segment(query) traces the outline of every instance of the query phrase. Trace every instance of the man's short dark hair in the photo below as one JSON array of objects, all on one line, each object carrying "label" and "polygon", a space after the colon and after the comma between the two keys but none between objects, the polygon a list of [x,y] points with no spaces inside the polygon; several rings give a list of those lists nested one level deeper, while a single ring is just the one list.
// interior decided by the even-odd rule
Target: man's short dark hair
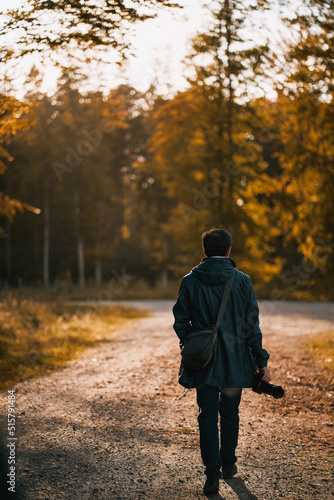
[{"label": "man's short dark hair", "polygon": [[202,243],[204,252],[207,257],[216,256],[226,256],[229,249],[232,245],[232,239],[231,235],[228,231],[221,229],[212,229],[202,234]]}]

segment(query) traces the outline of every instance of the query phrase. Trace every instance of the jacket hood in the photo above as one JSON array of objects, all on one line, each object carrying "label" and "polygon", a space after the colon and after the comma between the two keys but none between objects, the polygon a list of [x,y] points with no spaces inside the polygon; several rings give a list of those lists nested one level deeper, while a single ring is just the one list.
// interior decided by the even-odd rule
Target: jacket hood
[{"label": "jacket hood", "polygon": [[195,277],[201,281],[206,284],[213,285],[220,285],[225,283],[237,272],[235,263],[232,258],[222,257],[205,257],[201,262],[201,263],[192,269],[191,272]]}]

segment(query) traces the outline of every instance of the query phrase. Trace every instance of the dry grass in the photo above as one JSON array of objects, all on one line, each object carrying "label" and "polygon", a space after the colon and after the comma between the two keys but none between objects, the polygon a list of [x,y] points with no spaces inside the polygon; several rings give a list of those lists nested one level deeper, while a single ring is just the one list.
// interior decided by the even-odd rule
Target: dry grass
[{"label": "dry grass", "polygon": [[67,361],[74,358],[79,352],[98,343],[111,341],[115,338],[117,331],[123,328],[130,320],[139,318],[147,315],[145,312],[119,306],[95,307],[67,305],[56,300],[42,301],[34,299],[8,297],[0,302],[0,390],[6,389],[14,383],[36,375],[42,374],[61,366]]},{"label": "dry grass", "polygon": [[20,300],[29,297],[37,301],[54,301],[59,298],[65,301],[89,301],[95,303],[102,301],[112,301],[114,302],[126,300],[176,300],[181,280],[171,282],[164,286],[161,283],[151,286],[143,280],[134,279],[130,279],[124,282],[124,286],[120,283],[113,284],[104,283],[99,287],[89,284],[83,288],[78,285],[71,285],[69,290],[58,291],[53,287],[46,289],[39,287],[22,287],[15,289],[4,289],[0,290],[0,301],[5,300],[9,295],[13,298]]},{"label": "dry grass", "polygon": [[309,351],[312,353],[316,360],[320,363],[326,374],[332,383],[334,382],[334,331],[327,331],[323,332],[320,332],[309,341],[308,346]]}]

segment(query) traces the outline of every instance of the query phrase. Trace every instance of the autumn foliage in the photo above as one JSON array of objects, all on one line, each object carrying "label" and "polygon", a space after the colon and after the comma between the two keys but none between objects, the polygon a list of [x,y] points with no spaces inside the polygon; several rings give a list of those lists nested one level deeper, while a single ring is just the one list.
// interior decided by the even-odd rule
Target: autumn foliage
[{"label": "autumn foliage", "polygon": [[[333,64],[334,38],[331,2],[310,2],[301,15],[291,15],[286,22],[294,31],[294,41],[285,44],[284,63],[266,42],[250,44],[245,26],[251,8],[240,1],[213,2],[210,26],[194,38],[187,60],[188,88],[164,97],[153,87],[142,93],[128,84],[113,89],[107,94],[80,91],[84,80],[73,70],[63,70],[55,96],[44,95],[38,89],[38,73],[34,68],[29,77],[36,89],[19,102],[9,95],[1,95],[0,129],[2,133],[1,154],[3,159],[0,206],[4,228],[8,235],[1,245],[2,281],[49,285],[63,275],[84,286],[87,281],[107,282],[115,269],[153,284],[179,278],[201,259],[200,234],[212,226],[224,227],[233,234],[233,255],[239,268],[252,276],[257,287],[271,299],[298,297],[329,298],[333,292],[334,207],[333,196],[334,170],[334,98]],[[277,93],[266,96],[264,81]],[[24,206],[34,211],[12,216]],[[269,2],[257,2],[257,9],[268,8]]]}]

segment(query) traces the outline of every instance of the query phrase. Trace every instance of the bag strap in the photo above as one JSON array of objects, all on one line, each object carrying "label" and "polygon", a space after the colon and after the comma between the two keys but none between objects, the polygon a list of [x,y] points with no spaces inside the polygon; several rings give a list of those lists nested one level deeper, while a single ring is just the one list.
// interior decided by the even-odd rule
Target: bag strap
[{"label": "bag strap", "polygon": [[235,274],[227,281],[226,285],[222,299],[219,311],[217,320],[215,326],[215,331],[218,331],[221,322],[225,311],[228,300],[234,280]]}]

